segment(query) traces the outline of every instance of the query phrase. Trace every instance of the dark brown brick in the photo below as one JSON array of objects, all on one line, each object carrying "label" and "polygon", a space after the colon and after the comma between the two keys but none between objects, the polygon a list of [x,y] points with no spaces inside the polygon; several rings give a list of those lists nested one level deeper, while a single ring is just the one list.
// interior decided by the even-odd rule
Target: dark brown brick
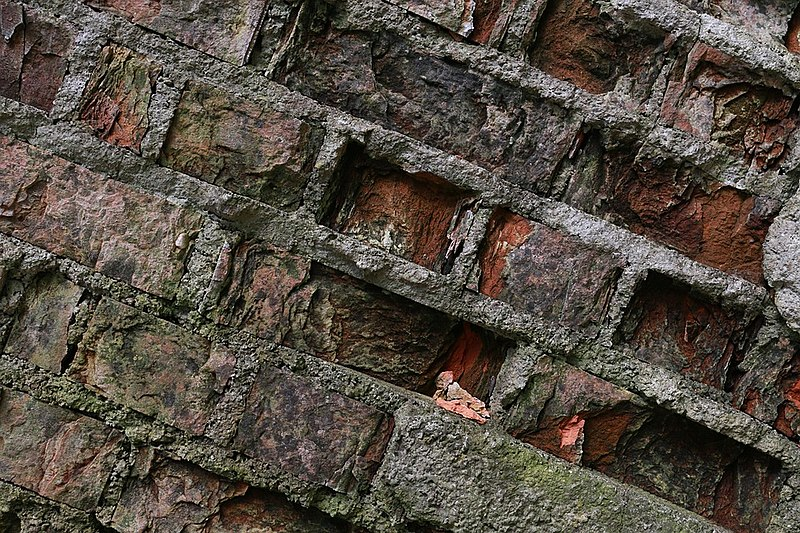
[{"label": "dark brown brick", "polygon": [[183,273],[185,256],[190,239],[200,230],[201,216],[192,210],[176,206],[163,199],[106,178],[40,149],[0,136],[0,231],[69,258],[136,287],[160,296],[171,297]]},{"label": "dark brown brick", "polygon": [[244,415],[238,425],[234,446],[246,454],[275,465],[303,479],[322,484],[343,492],[350,491],[369,481],[382,460],[384,450],[392,431],[392,422],[385,414],[369,406],[335,393],[315,388],[314,385],[286,372],[266,365],[258,374],[247,398]]},{"label": "dark brown brick", "polygon": [[88,511],[94,510],[98,503],[107,483],[113,466],[122,450],[122,435],[98,421],[61,408],[45,404],[25,394],[0,387],[0,477],[4,480],[37,492],[41,495],[67,505]]},{"label": "dark brown brick", "polygon": [[186,331],[166,321],[149,316],[123,304],[106,299],[99,303],[68,373],[71,378],[83,383],[118,403],[163,420],[193,434],[202,434],[205,424],[224,390],[233,370],[235,359],[232,353],[225,348]]},{"label": "dark brown brick", "polygon": [[320,131],[301,121],[253,102],[236,97],[212,86],[191,82],[184,91],[162,151],[160,161],[164,165],[242,194],[288,209],[295,209],[301,204],[303,193],[320,140]]},{"label": "dark brown brick", "polygon": [[85,90],[80,118],[90,126],[98,137],[114,145],[126,147],[140,153],[141,142],[149,126],[148,109],[150,100],[155,90],[156,80],[161,68],[143,56],[119,45],[109,44],[102,49],[98,66],[94,72]]},{"label": "dark brown brick", "polygon": [[44,19],[39,11],[24,7],[20,4],[9,0],[0,0],[0,32],[3,38],[0,42],[0,96],[11,98],[46,111],[50,111],[57,92],[61,85],[68,65],[67,57],[74,41],[71,31],[60,25],[54,24]]}]

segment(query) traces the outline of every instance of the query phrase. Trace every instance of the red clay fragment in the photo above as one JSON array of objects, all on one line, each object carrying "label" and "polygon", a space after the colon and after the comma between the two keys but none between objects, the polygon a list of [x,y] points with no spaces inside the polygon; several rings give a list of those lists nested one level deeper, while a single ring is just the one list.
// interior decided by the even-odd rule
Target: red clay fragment
[{"label": "red clay fragment", "polygon": [[488,419],[485,419],[469,408],[461,404],[458,400],[448,401],[441,398],[436,398],[436,404],[444,409],[457,414],[463,417],[477,422],[482,425],[486,423]]}]

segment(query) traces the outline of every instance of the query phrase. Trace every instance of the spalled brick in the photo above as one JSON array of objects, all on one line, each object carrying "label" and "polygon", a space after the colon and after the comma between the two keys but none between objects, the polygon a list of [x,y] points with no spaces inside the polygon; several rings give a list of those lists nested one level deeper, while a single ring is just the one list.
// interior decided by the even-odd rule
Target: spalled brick
[{"label": "spalled brick", "polygon": [[643,360],[686,375],[705,384],[724,390],[731,390],[736,372],[736,365],[741,361],[754,334],[753,329],[757,324],[750,325],[737,313],[723,309],[720,305],[706,301],[690,292],[688,288],[659,274],[651,273],[638,289],[626,313],[626,317],[619,333],[621,340],[631,345],[636,351],[636,357]]},{"label": "spalled brick", "polygon": [[193,434],[202,434],[206,423],[220,398],[231,375],[235,362],[233,354],[225,348],[167,322],[142,313],[124,304],[105,299],[99,303],[71,366],[68,371],[69,376],[121,404],[165,421]]},{"label": "spalled brick", "polygon": [[192,210],[176,206],[160,198],[106,178],[45,151],[5,137],[0,137],[0,231],[67,257],[134,286],[160,296],[171,297],[184,269],[184,258],[192,237],[200,228],[202,217]]},{"label": "spalled brick", "polygon": [[55,97],[62,83],[68,64],[67,58],[73,42],[73,33],[62,25],[51,23],[43,17],[40,11],[24,7],[19,3],[8,0],[0,0],[0,32],[3,38],[0,42],[0,96],[11,98],[49,112],[52,108]]},{"label": "spalled brick", "polygon": [[143,533],[147,531],[180,531],[189,523],[197,533],[221,533],[225,531],[292,531],[314,533],[345,531],[342,526],[318,511],[305,509],[290,503],[281,495],[250,487],[241,482],[233,482],[185,462],[172,460],[152,450],[143,450],[137,460],[136,476],[130,480],[113,515],[111,526],[117,531],[128,533]]},{"label": "spalled brick", "polygon": [[34,491],[45,497],[84,510],[91,511],[96,507],[108,481],[113,466],[122,450],[123,435],[93,419],[39,401],[25,394],[0,387],[0,477],[4,480]]},{"label": "spalled brick", "polygon": [[438,177],[427,173],[410,174],[393,165],[371,159],[359,153],[352,153],[343,159],[329,214],[322,220],[326,225],[340,232],[358,237],[366,242],[433,270],[447,273],[463,247],[463,239],[473,217],[471,208],[474,203],[466,193]]},{"label": "spalled brick", "polygon": [[798,124],[798,111],[794,103],[797,95],[784,93],[781,89],[764,85],[755,80],[752,72],[735,59],[705,44],[697,43],[689,53],[684,69],[675,69],[667,89],[661,112],[661,119],[668,124],[707,140],[715,140],[727,146],[752,168],[760,171],[777,168],[787,152],[789,139]]},{"label": "spalled brick", "polygon": [[591,334],[597,334],[605,319],[608,305],[615,289],[617,280],[626,263],[623,259],[611,253],[595,249],[557,231],[500,208],[495,212],[490,222],[486,239],[480,254],[481,277],[479,287],[481,293],[505,301],[522,310],[541,316],[546,319]]},{"label": "spalled brick", "polygon": [[250,101],[234,96],[214,87],[198,83],[189,83],[184,91],[160,156],[161,164],[231,190],[286,209],[296,209],[302,202],[302,196],[320,140],[320,130],[304,122]]},{"label": "spalled brick", "polygon": [[492,333],[467,323],[463,323],[461,331],[450,349],[447,360],[442,367],[442,371],[449,371],[453,373],[453,380],[470,393],[485,402],[489,401],[495,384],[495,380],[505,359],[506,351],[510,348],[511,343],[498,337]]},{"label": "spalled brick", "polygon": [[80,115],[81,120],[88,124],[98,137],[114,145],[126,147],[140,153],[141,143],[149,127],[148,109],[151,98],[155,90],[156,80],[161,68],[143,56],[119,45],[109,44],[102,49],[98,66],[89,81],[83,96],[84,101]]},{"label": "spalled brick", "polygon": [[83,0],[87,4],[96,8],[107,10],[122,16],[135,23],[165,35],[220,59],[239,65],[246,63],[255,40],[260,23],[263,17],[266,0],[226,0],[222,1],[200,0],[192,3],[191,8],[181,0]]},{"label": "spalled brick", "polygon": [[322,484],[342,492],[352,491],[369,481],[379,466],[392,429],[392,422],[385,414],[369,406],[336,393],[315,388],[311,383],[279,369],[265,365],[258,374],[246,400],[245,412],[238,425],[234,446],[246,454],[278,466],[302,479]]}]

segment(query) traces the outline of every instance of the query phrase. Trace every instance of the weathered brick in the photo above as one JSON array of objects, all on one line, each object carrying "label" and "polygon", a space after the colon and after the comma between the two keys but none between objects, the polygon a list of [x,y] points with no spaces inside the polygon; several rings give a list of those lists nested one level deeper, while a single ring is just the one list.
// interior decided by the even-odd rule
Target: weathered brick
[{"label": "weathered brick", "polygon": [[463,323],[459,334],[449,351],[448,357],[441,369],[443,371],[451,371],[453,375],[453,380],[474,396],[488,403],[494,388],[496,378],[505,359],[506,353],[511,346],[510,342],[497,336],[490,332],[467,323]]},{"label": "weathered brick", "polygon": [[44,369],[54,373],[61,373],[63,364],[68,360],[70,349],[70,326],[75,315],[76,309],[84,293],[84,289],[72,283],[58,273],[45,273],[35,279],[27,289],[5,347],[5,352],[27,360]]},{"label": "weathered brick", "polygon": [[83,0],[87,4],[96,8],[108,10],[122,16],[135,23],[163,34],[215,57],[240,65],[246,63],[253,45],[265,8],[266,0],[225,0],[221,1],[199,0],[187,5],[184,0]]},{"label": "weathered brick", "polygon": [[475,27],[473,17],[476,6],[474,0],[456,0],[452,1],[432,0],[390,0],[395,4],[429,20],[449,30],[466,37],[470,35]]},{"label": "weathered brick", "polygon": [[790,19],[784,41],[786,46],[789,51],[796,54],[800,52],[800,8],[795,10]]},{"label": "weathered brick", "polygon": [[109,44],[102,49],[99,62],[85,90],[80,118],[90,126],[97,136],[114,145],[130,148],[139,154],[142,141],[149,125],[148,109],[151,98],[155,90],[156,80],[161,68],[143,56],[119,45]]},{"label": "weathered brick", "polygon": [[160,198],[106,178],[45,151],[5,137],[0,137],[0,231],[67,257],[134,286],[160,296],[171,297],[184,269],[184,259],[190,239],[200,228],[202,217],[190,209],[179,207]]},{"label": "weathered brick", "polygon": [[353,235],[371,244],[428,268],[447,273],[463,247],[464,227],[468,228],[473,216],[471,209],[475,202],[464,192],[438,177],[427,173],[410,174],[393,165],[371,159],[360,153],[352,153],[343,159],[333,194],[332,206],[322,222],[341,233]]},{"label": "weathered brick", "polygon": [[369,481],[381,462],[384,450],[392,431],[392,422],[385,414],[371,407],[336,393],[315,388],[312,384],[282,370],[265,365],[259,373],[247,397],[244,415],[238,425],[234,446],[246,454],[273,464],[303,479],[322,484],[340,491],[350,491]]},{"label": "weathered brick", "polygon": [[668,85],[660,117],[665,123],[693,134],[705,140],[715,140],[729,147],[732,152],[742,157],[747,165],[757,170],[775,169],[786,155],[790,136],[798,124],[798,111],[793,106],[796,94],[786,94],[780,89],[760,84],[751,71],[735,59],[702,43],[697,43],[689,53],[684,69],[675,69]]},{"label": "weathered brick", "polygon": [[44,19],[39,11],[24,7],[19,3],[8,0],[0,0],[0,32],[3,38],[0,42],[0,96],[14,99],[46,111],[50,111],[57,92],[61,85],[68,65],[67,58],[73,42],[73,36],[70,30],[61,25],[54,24]]},{"label": "weathered brick", "polygon": [[651,273],[638,289],[628,309],[620,331],[620,339],[635,348],[636,357],[643,360],[686,375],[705,384],[724,390],[731,390],[737,363],[741,361],[749,343],[753,339],[755,325],[749,325],[738,313],[724,310],[720,305],[706,301],[692,293],[688,288],[659,274]]},{"label": "weathered brick", "polygon": [[25,394],[0,387],[0,478],[7,481],[34,491],[45,497],[91,512],[97,505],[108,481],[112,468],[122,449],[123,435],[98,421],[63,409],[45,404]]},{"label": "weathered brick", "polygon": [[200,533],[218,533],[234,531],[297,532],[319,533],[345,531],[342,526],[318,511],[301,508],[289,502],[281,495],[250,487],[241,482],[230,481],[191,464],[173,460],[151,450],[142,451],[136,465],[136,476],[130,479],[114,512],[111,525],[117,531],[128,533],[143,533],[147,531],[182,531],[189,523],[193,531]]},{"label": "weathered brick", "polygon": [[232,95],[212,86],[198,83],[189,83],[184,91],[161,153],[160,162],[164,165],[242,194],[288,209],[298,208],[302,201],[302,196],[320,140],[320,130],[304,122],[250,101]]},{"label": "weathered brick", "polygon": [[493,214],[480,255],[481,276],[479,287],[481,293],[503,300],[520,309],[541,316],[546,319],[590,334],[596,334],[604,322],[608,305],[615,289],[617,280],[626,263],[623,259],[611,253],[595,249],[557,231],[500,208]]},{"label": "weathered brick", "polygon": [[116,402],[163,420],[193,434],[202,434],[205,424],[223,392],[233,370],[235,358],[227,349],[163,320],[152,317],[123,304],[105,298],[98,305],[68,373],[71,378],[85,384]]},{"label": "weathered brick", "polygon": [[797,4],[795,0],[786,1],[780,0],[677,0],[700,13],[707,13],[737,27],[742,28],[751,37],[773,45],[778,41],[782,40],[787,33],[787,24]]}]

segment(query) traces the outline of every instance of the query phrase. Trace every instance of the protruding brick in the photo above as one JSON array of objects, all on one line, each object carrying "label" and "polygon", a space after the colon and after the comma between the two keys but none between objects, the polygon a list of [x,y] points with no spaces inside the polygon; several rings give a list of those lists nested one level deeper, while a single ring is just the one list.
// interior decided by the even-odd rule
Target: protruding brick
[{"label": "protruding brick", "polygon": [[467,194],[438,177],[427,173],[410,174],[395,166],[371,159],[362,154],[352,152],[342,161],[329,212],[323,222],[337,231],[355,236],[369,243],[433,270],[448,273],[461,249],[465,232],[474,216],[470,210],[473,203]]},{"label": "protruding brick", "polygon": [[253,45],[265,8],[266,0],[201,0],[193,2],[190,8],[181,0],[83,0],[92,7],[108,10],[122,16],[135,23],[163,34],[215,57],[240,65],[246,63]]},{"label": "protruding brick", "polygon": [[23,7],[21,4],[8,0],[0,0],[0,32],[2,36],[0,43],[0,96],[14,99],[46,111],[50,111],[57,92],[61,85],[68,65],[67,58],[73,42],[73,34],[61,25],[54,24],[44,19],[39,11]]},{"label": "protruding brick", "polygon": [[102,48],[99,64],[86,87],[80,118],[90,126],[97,136],[114,145],[130,148],[139,154],[142,141],[149,125],[148,110],[150,100],[155,90],[156,80],[161,68],[143,56],[119,45],[111,44]]},{"label": "protruding brick", "polygon": [[295,209],[301,204],[303,193],[320,140],[320,131],[306,123],[255,103],[232,95],[212,86],[191,82],[184,91],[162,151],[160,161],[164,165],[234,191],[286,209]]},{"label": "protruding brick", "polygon": [[25,394],[0,387],[0,478],[36,492],[45,497],[87,511],[94,511],[106,486],[113,467],[122,449],[122,435],[98,421],[39,401]]},{"label": "protruding brick", "polygon": [[205,424],[220,398],[233,370],[235,359],[230,351],[201,337],[192,334],[166,321],[149,316],[123,304],[105,298],[98,305],[69,371],[69,376],[121,404],[165,421],[193,434],[202,434]]},{"label": "protruding brick", "polygon": [[183,272],[185,256],[192,238],[199,230],[202,218],[195,211],[177,206],[157,197],[104,177],[37,148],[0,136],[0,231],[69,258],[136,287],[160,296],[171,297]]},{"label": "protruding brick", "polygon": [[279,369],[265,365],[258,374],[247,398],[244,415],[238,426],[234,446],[247,455],[269,462],[303,479],[325,485],[339,491],[348,492],[369,481],[379,466],[392,429],[391,420],[383,413],[369,406],[335,393],[318,389],[312,384]]},{"label": "protruding brick", "polygon": [[503,300],[520,309],[541,316],[546,319],[590,334],[596,334],[604,322],[609,302],[626,261],[610,253],[595,249],[557,231],[502,209],[494,213],[480,257],[481,277],[479,288],[483,294]]}]

